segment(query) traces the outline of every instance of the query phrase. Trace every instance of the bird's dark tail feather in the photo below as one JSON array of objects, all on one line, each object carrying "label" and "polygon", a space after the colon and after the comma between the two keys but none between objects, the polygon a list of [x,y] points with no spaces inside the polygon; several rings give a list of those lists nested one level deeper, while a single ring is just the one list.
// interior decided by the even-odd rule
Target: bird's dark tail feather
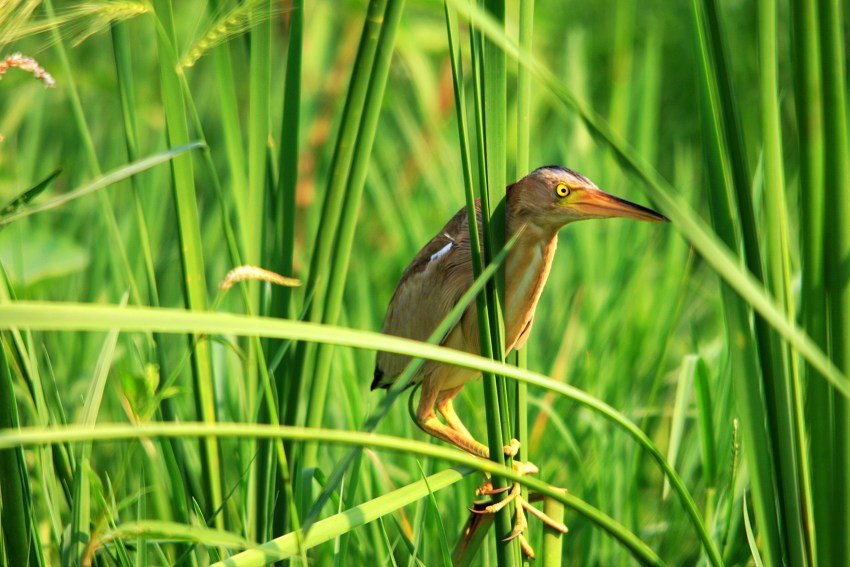
[{"label": "bird's dark tail feather", "polygon": [[370,389],[373,390],[380,387],[387,387],[381,385],[380,382],[383,377],[384,373],[380,368],[376,366],[374,373],[374,378],[372,383]]}]

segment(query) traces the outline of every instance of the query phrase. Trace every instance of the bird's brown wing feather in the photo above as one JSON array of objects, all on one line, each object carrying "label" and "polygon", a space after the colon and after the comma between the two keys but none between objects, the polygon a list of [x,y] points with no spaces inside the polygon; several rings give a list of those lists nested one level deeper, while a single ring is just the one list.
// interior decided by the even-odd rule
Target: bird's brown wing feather
[{"label": "bird's brown wing feather", "polygon": [[[389,304],[382,329],[382,333],[425,341],[473,282],[468,233],[468,222],[466,208],[462,208],[420,251],[405,270]],[[409,357],[394,354],[378,352],[372,389],[390,386],[408,363]],[[480,205],[476,204],[476,211],[480,220]],[[416,376],[415,382],[422,377]]]}]

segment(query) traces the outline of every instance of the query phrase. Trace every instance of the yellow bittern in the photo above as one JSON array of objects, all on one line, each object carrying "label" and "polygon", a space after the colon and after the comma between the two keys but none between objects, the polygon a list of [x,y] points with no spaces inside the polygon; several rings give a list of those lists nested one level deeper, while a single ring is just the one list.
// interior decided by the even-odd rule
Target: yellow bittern
[{"label": "yellow bittern", "polygon": [[[505,271],[505,311],[504,315],[506,354],[515,348],[521,348],[529,336],[537,304],[549,273],[556,249],[559,230],[568,223],[584,219],[621,217],[662,223],[669,220],[657,212],[603,192],[591,181],[577,172],[561,166],[548,166],[539,168],[506,188],[505,241],[523,229],[507,257]],[[383,333],[425,341],[473,283],[468,218],[465,206],[418,253],[404,272],[389,304],[382,329]],[[476,371],[428,361],[418,371],[412,382],[422,382],[422,390],[415,419],[426,432],[480,457],[489,458],[489,449],[472,436],[454,411],[452,400],[464,385],[478,375]],[[479,333],[475,303],[472,303],[442,342],[443,346],[479,355]],[[389,388],[410,361],[406,356],[378,352],[372,388]],[[512,444],[504,448],[507,455],[514,456],[519,446],[513,439]],[[479,235],[482,229],[480,203],[475,203]],[[518,518],[523,505],[530,509],[526,502],[518,502]],[[536,472],[530,462],[522,471]],[[525,525],[518,525],[514,535],[519,535]],[[441,422],[435,412],[435,407],[446,422]],[[531,550],[522,537],[525,552]]]}]

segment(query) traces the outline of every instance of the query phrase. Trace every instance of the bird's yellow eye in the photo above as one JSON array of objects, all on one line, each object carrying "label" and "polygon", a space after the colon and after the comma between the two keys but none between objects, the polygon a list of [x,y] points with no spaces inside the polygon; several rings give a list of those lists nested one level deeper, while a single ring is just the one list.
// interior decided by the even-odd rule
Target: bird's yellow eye
[{"label": "bird's yellow eye", "polygon": [[567,185],[563,183],[559,183],[556,187],[556,195],[562,198],[567,196],[570,194],[570,190],[568,186]]}]

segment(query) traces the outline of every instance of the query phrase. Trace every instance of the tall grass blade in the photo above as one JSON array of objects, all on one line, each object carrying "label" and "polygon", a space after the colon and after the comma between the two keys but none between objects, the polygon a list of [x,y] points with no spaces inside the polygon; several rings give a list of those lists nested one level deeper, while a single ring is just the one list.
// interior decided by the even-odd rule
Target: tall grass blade
[{"label": "tall grass blade", "polygon": [[[388,0],[371,0],[366,14],[338,131],[336,137],[327,180],[327,185],[310,263],[310,269],[305,288],[305,296],[312,298],[307,319],[314,322],[322,321],[332,257],[337,240],[337,230],[343,210],[343,201],[360,126],[360,118],[364,109],[380,33]],[[315,345],[300,343],[295,348],[293,380],[285,393],[287,401],[284,423],[293,424],[304,417],[304,404],[298,403],[303,399],[308,399],[308,405],[324,405],[324,400],[312,400],[310,377],[315,360]],[[316,448],[304,448],[310,452],[299,467],[311,467],[315,465]]]},{"label": "tall grass blade", "polygon": [[[782,541],[779,514],[774,496],[779,488],[775,484],[773,460],[771,454],[771,438],[768,432],[765,402],[757,382],[750,377],[762,376],[755,348],[760,348],[750,331],[748,306],[724,284],[722,291],[732,378],[737,400],[738,413],[743,424],[744,449],[754,497],[754,506],[762,540],[772,565],[782,556]],[[738,145],[737,114],[727,122],[722,108],[730,102],[722,98],[720,80],[729,81],[725,68],[716,70],[717,58],[725,58],[718,27],[716,8],[712,2],[694,1],[694,10],[701,62],[701,95],[703,128],[710,136],[711,143],[706,146],[709,177],[713,189],[708,194],[714,228],[727,245],[733,250],[738,248],[738,238],[731,200],[735,189],[740,193],[744,191],[740,186],[734,189],[735,182],[743,182],[749,188],[749,182],[738,166],[738,178],[733,175],[729,159],[736,154],[729,146],[730,137]],[[740,164],[743,156],[738,154],[737,159]],[[736,145],[737,152],[743,151]]]},{"label": "tall grass blade", "polygon": [[[784,160],[781,136],[779,99],[777,31],[778,7],[774,0],[759,0],[759,15],[760,102],[763,140],[764,190],[767,224],[767,263],[770,288],[779,302],[785,305],[788,317],[793,318],[796,312],[791,281],[790,239],[786,206],[786,187],[783,166]],[[782,495],[786,545],[790,562],[806,566],[814,555],[811,543],[806,541],[807,528],[813,526],[811,490],[809,483],[807,448],[803,410],[804,401],[796,353],[792,353],[787,345],[775,340],[774,350],[779,358],[774,367],[775,372],[774,399],[767,402],[773,405],[776,422],[774,433]]]},{"label": "tall grass blade", "polygon": [[[173,195],[177,217],[185,302],[189,309],[201,311],[206,308],[207,300],[205,269],[192,161],[190,156],[184,155],[172,160]],[[188,123],[182,89],[177,73],[178,59],[176,49],[177,39],[170,0],[154,0],[155,18],[161,91],[170,146],[179,146],[189,143]],[[191,334],[189,340],[194,346],[192,357],[193,388],[197,415],[206,423],[215,423],[215,394],[209,344],[206,340],[200,340],[197,334]],[[223,487],[221,475],[219,448],[215,439],[204,439],[200,445],[204,477],[203,486],[206,515],[211,516],[213,511],[221,508]],[[216,515],[216,527],[223,527],[223,515]]]},{"label": "tall grass blade", "polygon": [[[479,53],[481,74],[480,119],[477,125],[483,133],[484,146],[479,148],[479,160],[483,161],[486,183],[481,183],[479,194],[481,201],[485,262],[490,262],[495,252],[503,246],[506,238],[506,208],[498,206],[504,201],[507,182],[507,65],[505,52],[489,38],[483,38]],[[485,375],[483,376],[489,451],[491,459],[504,463],[509,460],[501,449],[511,438],[511,412],[508,406],[507,387],[504,377]],[[504,360],[505,346],[503,309],[506,304],[504,289],[505,274],[503,269],[486,289],[489,320],[489,336],[492,346],[490,355],[496,360]],[[512,505],[504,508],[496,515],[497,559],[501,567],[516,565],[520,561],[519,546],[515,539],[504,541],[511,531]],[[484,7],[501,28],[505,28],[506,5],[504,0],[484,0]],[[503,486],[505,481],[493,478],[494,489]],[[480,336],[480,342],[484,342],[485,336]]]},{"label": "tall grass blade", "polygon": [[[800,162],[799,198],[801,206],[799,238],[800,242],[801,282],[800,304],[804,329],[820,348],[826,349],[826,306],[824,290],[824,197],[824,128],[817,2],[813,0],[793,0],[789,22],[791,27],[794,92]],[[831,529],[817,530],[817,526],[828,525],[832,522],[830,514],[833,498],[831,472],[834,468],[832,449],[836,432],[833,428],[833,393],[829,384],[809,373],[806,382],[806,398],[810,407],[818,410],[806,412],[807,432],[809,440],[810,512],[806,533],[811,555],[809,559],[812,564],[828,565],[831,557]],[[802,466],[802,474],[807,475],[807,467]]]},{"label": "tall grass blade", "polygon": [[[404,6],[404,0],[389,0],[383,14],[376,54],[371,68],[368,87],[357,136],[354,141],[354,148],[343,203],[344,213],[341,217],[331,263],[323,313],[323,323],[336,324],[341,311],[344,288],[347,278],[352,246],[358,218],[371,152],[375,137],[390,65],[394,51],[395,38]],[[332,349],[325,345],[320,345],[317,352],[309,399],[307,425],[315,428],[322,424],[329,382],[332,374],[330,368]],[[308,445],[305,450],[304,466],[313,466],[316,458],[316,446]]]},{"label": "tall grass blade", "polygon": [[[532,77],[526,66],[519,66],[516,81],[517,96],[516,107],[517,143],[515,161],[515,173],[514,177],[518,178],[530,171],[531,126],[532,122],[531,111]],[[527,385],[516,382],[514,394],[515,404],[514,408],[515,422],[513,429],[515,436],[520,444],[520,451],[517,456],[520,460],[529,460],[528,399]],[[534,0],[527,0],[519,5],[519,34],[518,41],[520,49],[531,53],[534,34]],[[527,360],[528,352],[524,347],[516,352],[517,367],[527,368],[528,364]],[[560,564],[560,553],[556,562],[551,551],[547,554],[544,549],[544,565],[553,566]],[[560,543],[560,533],[554,535],[548,531],[544,535],[544,547],[547,539],[555,538]],[[528,500],[528,492],[523,488],[521,495],[524,499]],[[523,556],[523,564],[528,565],[529,559]],[[563,510],[554,510],[563,516]],[[554,548],[554,542],[549,545]]]},{"label": "tall grass blade", "polygon": [[[818,4],[820,25],[821,73],[823,85],[824,133],[824,200],[825,206],[824,229],[824,248],[825,284],[829,333],[828,344],[829,352],[838,367],[845,372],[850,372],[850,255],[850,225],[847,221],[850,216],[850,167],[846,158],[850,153],[850,142],[848,138],[848,110],[846,78],[847,68],[844,29],[845,6],[840,0],[821,0]],[[832,448],[832,497],[828,524],[819,528],[829,531],[829,547],[823,557],[824,563],[843,564],[850,563],[850,540],[839,526],[850,523],[850,480],[838,471],[850,468],[850,438],[845,434],[850,428],[850,400],[837,396],[834,403],[834,444]]]}]

